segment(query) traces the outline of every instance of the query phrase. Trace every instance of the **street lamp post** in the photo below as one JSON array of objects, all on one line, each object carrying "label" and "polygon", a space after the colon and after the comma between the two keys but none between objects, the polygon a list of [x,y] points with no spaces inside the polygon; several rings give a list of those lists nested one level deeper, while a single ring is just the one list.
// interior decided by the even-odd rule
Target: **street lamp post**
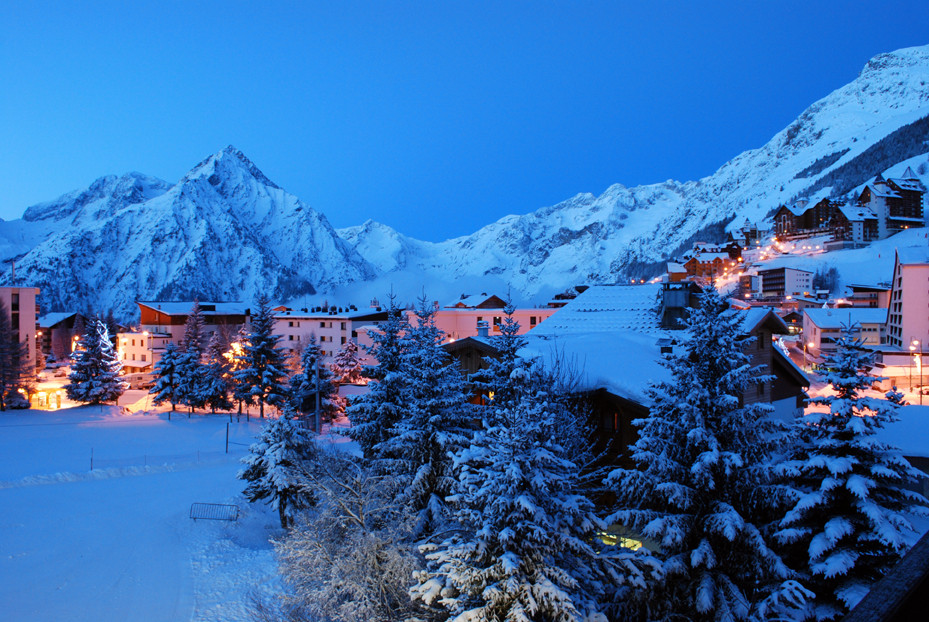
[{"label": "street lamp post", "polygon": [[922,406],[922,361],[921,363],[922,355],[921,343],[920,340],[912,340],[911,342],[910,349],[913,354],[913,358],[917,368],[917,373],[918,377],[917,388],[919,395],[919,402]]}]

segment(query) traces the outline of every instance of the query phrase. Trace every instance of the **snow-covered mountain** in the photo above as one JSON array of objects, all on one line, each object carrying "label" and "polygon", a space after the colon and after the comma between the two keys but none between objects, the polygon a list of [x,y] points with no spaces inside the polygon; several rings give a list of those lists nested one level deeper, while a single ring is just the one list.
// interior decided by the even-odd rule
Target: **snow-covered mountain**
[{"label": "snow-covered mountain", "polygon": [[[628,188],[616,183],[599,196],[587,193],[525,215],[508,216],[468,236],[437,243],[415,240],[374,221],[335,232],[325,217],[269,181],[242,153],[230,147],[202,161],[174,185],[136,173],[99,179],[88,188],[27,209],[22,219],[0,223],[0,260],[16,262],[17,283],[40,286],[44,309],[109,309],[131,318],[137,299],[253,299],[260,291],[282,301],[314,292],[352,292],[353,303],[370,294],[381,295],[393,284],[402,296],[412,298],[424,289],[437,298],[487,281],[489,289],[510,285],[518,299],[537,299],[576,283],[618,283],[632,276],[650,276],[661,269],[661,262],[695,239],[711,240],[727,227],[767,218],[778,205],[815,193],[844,194],[890,166],[909,158],[916,168],[924,166],[929,143],[929,45],[880,55],[869,61],[855,80],[815,103],[763,147],[740,154],[711,175],[698,181],[662,183]],[[2,284],[12,283],[9,269],[0,278]]]},{"label": "snow-covered mountain", "polygon": [[929,45],[878,55],[866,64],[857,79],[815,103],[763,147],[740,154],[709,177],[684,183],[673,181],[631,188],[616,184],[599,196],[580,194],[564,202],[521,216],[508,216],[471,235],[432,245],[407,238],[386,226],[371,222],[339,232],[380,270],[421,273],[450,280],[489,274],[499,276],[527,296],[584,282],[610,283],[648,274],[681,245],[698,238],[711,236],[727,225],[762,220],[781,204],[814,192],[842,194],[896,162],[927,151],[929,131]]},{"label": "snow-covered mountain", "polygon": [[[17,283],[40,287],[43,309],[113,309],[125,318],[134,316],[136,299],[252,300],[259,291],[279,300],[374,276],[376,271],[337,235],[325,217],[271,182],[240,152],[229,146],[201,162],[174,185],[135,173],[120,177],[102,177],[85,190],[71,193],[53,201],[28,208],[21,221],[0,222],[3,258],[16,260]],[[0,280],[9,285],[12,277],[8,270]]]}]

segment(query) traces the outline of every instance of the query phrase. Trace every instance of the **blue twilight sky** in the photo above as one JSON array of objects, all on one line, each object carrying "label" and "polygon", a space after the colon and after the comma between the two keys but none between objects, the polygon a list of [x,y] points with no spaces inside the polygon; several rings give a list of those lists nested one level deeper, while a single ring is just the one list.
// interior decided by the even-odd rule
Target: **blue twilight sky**
[{"label": "blue twilight sky", "polygon": [[600,193],[613,183],[633,185],[704,177],[743,150],[761,146],[814,101],[853,79],[871,56],[929,42],[929,2],[554,2],[469,1],[377,2],[63,2],[6,0],[0,20],[0,218],[18,218],[27,206],[87,185],[99,176],[136,170],[174,182],[201,159],[233,143],[274,181],[324,213],[337,228],[373,218],[415,237],[435,241],[469,233],[505,215],[531,211],[583,192]]}]

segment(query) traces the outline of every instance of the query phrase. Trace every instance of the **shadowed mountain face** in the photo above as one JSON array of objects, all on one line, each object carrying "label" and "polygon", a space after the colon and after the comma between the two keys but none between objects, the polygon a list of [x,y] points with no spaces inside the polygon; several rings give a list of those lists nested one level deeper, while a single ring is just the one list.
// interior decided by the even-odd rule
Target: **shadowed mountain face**
[{"label": "shadowed mountain face", "polygon": [[[683,242],[746,220],[761,221],[781,204],[814,192],[841,195],[896,162],[929,152],[929,45],[882,54],[869,61],[855,80],[818,101],[761,148],[742,153],[701,181],[671,182],[629,188],[616,184],[598,196],[587,193],[525,215],[506,217],[468,236],[437,243],[418,241],[374,221],[335,232],[324,216],[272,182],[240,152],[231,146],[204,160],[174,185],[136,173],[99,179],[88,188],[27,209],[22,220],[0,222],[0,259],[16,261],[17,284],[41,287],[43,310],[115,310],[121,317],[133,317],[137,299],[187,299],[252,300],[261,291],[280,301],[375,279],[386,288],[392,283],[411,290],[397,292],[408,297],[478,278],[511,285],[517,298],[533,297],[580,283],[614,283],[655,271]],[[11,284],[10,270],[6,270],[0,283]]]},{"label": "shadowed mountain face", "polygon": [[[23,245],[8,244],[7,257],[16,257],[17,283],[40,287],[43,310],[67,309],[114,310],[123,317],[133,317],[137,299],[251,300],[260,290],[279,300],[374,276],[374,270],[335,233],[326,218],[270,181],[240,152],[230,146],[201,162],[175,185],[137,174],[98,179],[89,188],[28,209],[22,221],[0,223],[0,234],[18,233]],[[6,273],[2,282],[9,284],[11,275]]]}]

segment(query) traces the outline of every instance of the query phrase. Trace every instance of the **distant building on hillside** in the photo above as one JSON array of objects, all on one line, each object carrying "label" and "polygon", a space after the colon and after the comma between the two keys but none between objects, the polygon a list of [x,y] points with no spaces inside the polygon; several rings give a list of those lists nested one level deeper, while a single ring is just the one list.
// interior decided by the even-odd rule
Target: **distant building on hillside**
[{"label": "distant building on hillside", "polygon": [[908,167],[901,178],[884,178],[878,175],[873,182],[867,184],[858,197],[856,202],[859,206],[868,208],[876,217],[879,239],[883,239],[894,233],[913,227],[924,227],[926,189],[912,170]]}]

